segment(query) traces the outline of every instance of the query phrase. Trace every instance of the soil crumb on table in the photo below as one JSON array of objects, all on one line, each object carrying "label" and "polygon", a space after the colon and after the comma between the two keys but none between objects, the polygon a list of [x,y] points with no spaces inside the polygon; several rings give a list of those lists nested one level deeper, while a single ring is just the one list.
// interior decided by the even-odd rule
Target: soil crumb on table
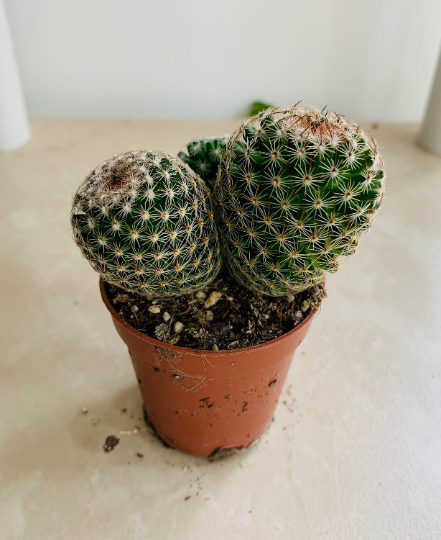
[{"label": "soil crumb on table", "polygon": [[230,275],[226,269],[222,268],[218,276],[212,283],[196,293],[179,297],[153,298],[126,291],[112,285],[106,284],[107,294],[116,311],[125,321],[138,330],[151,337],[167,343],[189,348],[208,350],[226,350],[254,346],[276,338],[298,326],[318,305],[327,294],[321,283],[299,293],[282,297],[271,297],[253,292],[238,284]]},{"label": "soil crumb on table", "polygon": [[107,453],[111,451],[117,446],[120,441],[121,440],[117,437],[113,435],[109,435],[106,439],[104,444],[103,446],[103,450]]}]

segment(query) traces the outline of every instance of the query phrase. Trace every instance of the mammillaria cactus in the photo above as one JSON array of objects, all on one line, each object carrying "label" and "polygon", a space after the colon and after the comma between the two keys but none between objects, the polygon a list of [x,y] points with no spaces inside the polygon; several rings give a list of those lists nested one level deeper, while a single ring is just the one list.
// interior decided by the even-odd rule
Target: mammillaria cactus
[{"label": "mammillaria cactus", "polygon": [[255,291],[275,296],[303,290],[323,280],[324,272],[335,272],[343,259],[354,253],[360,237],[368,231],[382,202],[385,184],[384,166],[375,141],[353,123],[332,112],[325,112],[301,106],[295,106],[287,109],[269,109],[247,120],[230,139],[220,164],[215,190],[218,223],[226,264],[239,282]]},{"label": "mammillaria cactus", "polygon": [[248,117],[254,116],[265,110],[269,108],[274,108],[274,106],[262,101],[254,101],[249,108],[248,113]]},{"label": "mammillaria cactus", "polygon": [[197,291],[214,279],[220,267],[221,258],[219,244],[209,191],[197,175],[180,159],[160,152],[138,151],[128,151],[112,157],[94,169],[79,188],[74,198],[71,216],[74,238],[85,257],[105,281],[140,294],[153,294],[159,296],[179,295]]},{"label": "mammillaria cactus", "polygon": [[219,163],[226,146],[226,144],[230,136],[228,135],[216,136],[200,138],[190,142],[185,149],[179,152],[178,157],[186,163],[206,182],[210,189],[214,188]]}]

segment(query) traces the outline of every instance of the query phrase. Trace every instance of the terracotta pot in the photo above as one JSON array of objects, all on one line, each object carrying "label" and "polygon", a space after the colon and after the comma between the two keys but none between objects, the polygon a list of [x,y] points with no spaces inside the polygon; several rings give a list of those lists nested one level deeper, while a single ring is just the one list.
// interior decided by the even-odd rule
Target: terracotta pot
[{"label": "terracotta pot", "polygon": [[120,317],[108,299],[104,283],[100,280],[101,296],[112,317],[117,331],[128,347],[143,398],[147,420],[160,438],[168,445],[189,454],[208,457],[230,449],[247,447],[264,433],[271,421],[295,351],[305,337],[317,311],[312,312],[299,326],[278,338],[257,346],[227,351],[196,350],[167,344],[147,336],[134,328]]}]

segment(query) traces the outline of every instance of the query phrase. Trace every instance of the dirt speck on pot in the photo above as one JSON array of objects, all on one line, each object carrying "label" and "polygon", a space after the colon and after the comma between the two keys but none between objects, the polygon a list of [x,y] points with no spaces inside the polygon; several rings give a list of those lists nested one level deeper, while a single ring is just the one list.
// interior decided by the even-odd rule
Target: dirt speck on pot
[{"label": "dirt speck on pot", "polygon": [[326,295],[324,288],[319,284],[299,293],[281,297],[271,297],[253,292],[238,284],[223,267],[216,279],[208,286],[194,294],[177,297],[168,297],[159,299],[124,291],[116,286],[106,284],[107,293],[118,314],[130,325],[147,335],[165,343],[202,350],[229,350],[257,345],[279,337],[299,325],[318,305]]},{"label": "dirt speck on pot", "polygon": [[107,453],[110,452],[119,444],[120,440],[119,438],[113,435],[108,435],[103,446],[103,450]]},{"label": "dirt speck on pot", "polygon": [[208,396],[207,398],[203,398],[199,400],[201,404],[200,407],[201,408],[205,408],[203,407],[209,408],[213,407],[214,403],[210,403],[210,399]]}]

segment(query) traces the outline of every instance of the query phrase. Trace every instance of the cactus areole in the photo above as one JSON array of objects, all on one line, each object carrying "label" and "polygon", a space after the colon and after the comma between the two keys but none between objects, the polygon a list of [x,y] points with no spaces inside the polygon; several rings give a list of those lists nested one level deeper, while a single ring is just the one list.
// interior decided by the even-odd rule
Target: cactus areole
[{"label": "cactus areole", "polygon": [[112,157],[94,169],[80,187],[75,195],[71,215],[74,239],[85,257],[105,281],[134,292],[159,296],[179,295],[195,292],[212,281],[218,272],[221,260],[219,243],[209,191],[199,177],[180,159],[161,152],[129,151]]},{"label": "cactus areole", "polygon": [[225,261],[230,271],[240,283],[260,293],[278,296],[303,290],[324,279],[324,272],[335,272],[346,258],[354,253],[361,236],[369,230],[382,202],[385,186],[384,166],[375,141],[355,124],[332,112],[325,112],[300,106],[285,109],[269,109],[245,121],[228,142],[220,163],[215,189],[217,219]]}]

